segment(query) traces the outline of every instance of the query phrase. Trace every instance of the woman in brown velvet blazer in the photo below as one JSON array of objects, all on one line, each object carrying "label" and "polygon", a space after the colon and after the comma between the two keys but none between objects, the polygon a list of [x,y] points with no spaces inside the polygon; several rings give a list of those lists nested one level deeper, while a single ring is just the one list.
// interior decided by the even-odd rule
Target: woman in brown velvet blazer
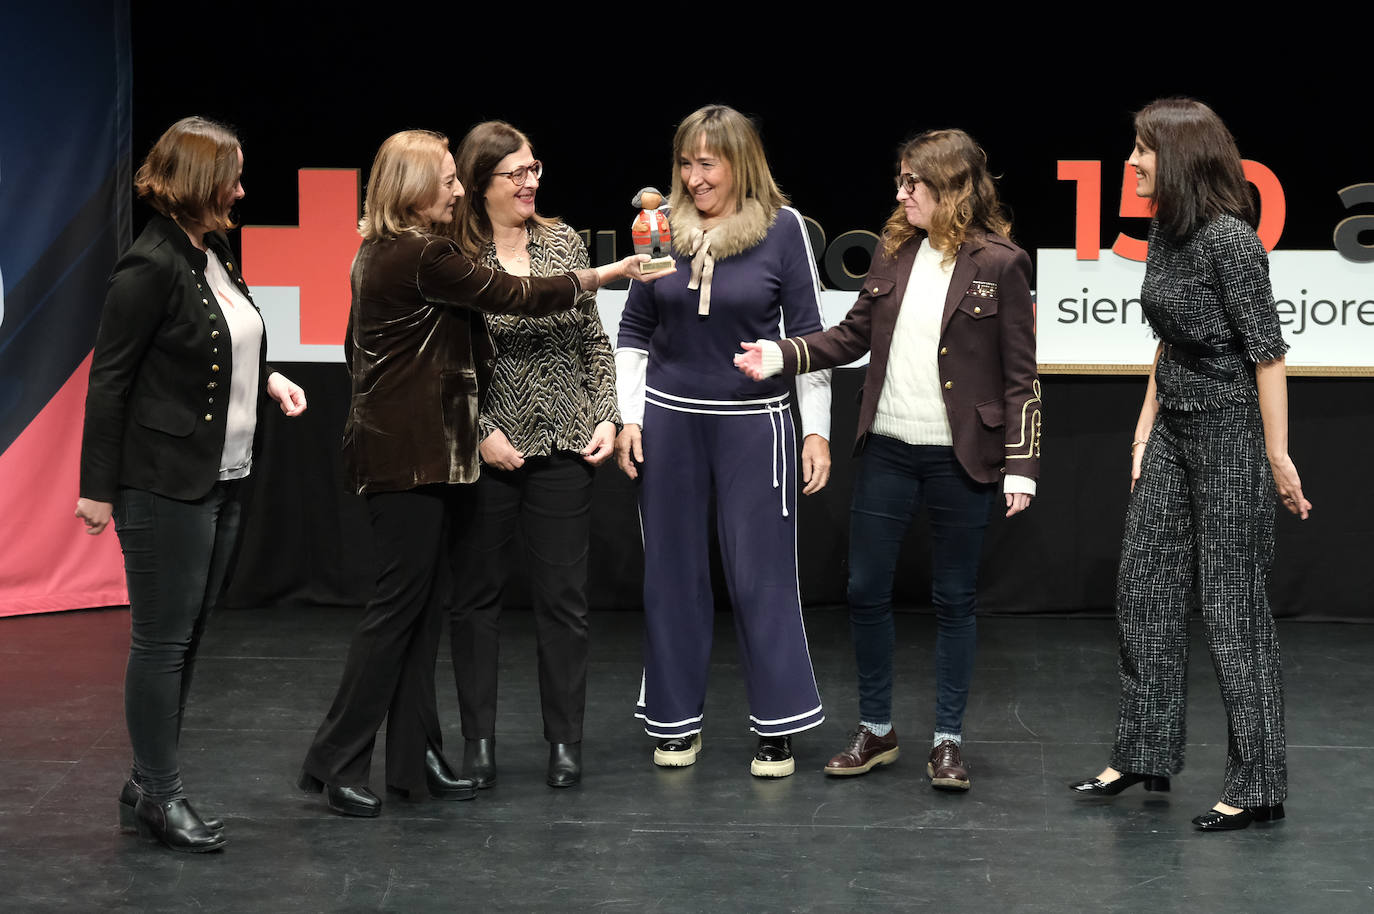
[{"label": "woman in brown velvet blazer", "polygon": [[856,452],[862,453],[851,513],[849,604],[859,673],[860,721],[847,746],[824,769],[830,775],[856,775],[896,760],[899,751],[892,723],[893,581],[901,545],[914,513],[924,503],[930,516],[933,554],[932,597],[937,616],[935,733],[927,770],[934,788],[968,790],[970,780],[962,755],[962,726],[975,653],[975,595],[982,540],[997,485],[1003,484],[1008,517],[1026,508],[1034,494],[1039,461],[1040,389],[1036,367],[1029,256],[1008,239],[1010,229],[980,147],[962,130],[935,130],[920,135],[902,149],[896,208],[857,302],[841,323],[830,330],[776,342],[745,343],[736,363],[751,378],[841,366],[871,351],[860,411]]},{"label": "woman in brown velvet blazer", "polygon": [[387,720],[387,785],[397,794],[467,800],[475,795],[474,781],[456,777],[444,758],[434,690],[434,672],[443,601],[447,598],[452,528],[464,520],[465,484],[477,479],[477,414],[482,379],[490,375],[491,344],[479,311],[539,315],[573,307],[582,292],[623,276],[644,280],[638,265],[648,258],[635,255],[606,268],[584,269],[538,279],[511,276],[476,265],[451,240],[428,233],[438,224],[452,222],[455,202],[464,194],[445,136],[415,129],[391,136],[380,149],[371,171],[360,232],[364,239],[352,268],[353,298],[345,349],[352,379],[352,395],[343,441],[345,470],[355,491],[366,497],[378,561],[377,585],[352,643],[336,697],[309,750],[300,779],[302,790],[328,789],[329,808],[344,815],[376,816],[381,803],[367,786],[376,731]]}]

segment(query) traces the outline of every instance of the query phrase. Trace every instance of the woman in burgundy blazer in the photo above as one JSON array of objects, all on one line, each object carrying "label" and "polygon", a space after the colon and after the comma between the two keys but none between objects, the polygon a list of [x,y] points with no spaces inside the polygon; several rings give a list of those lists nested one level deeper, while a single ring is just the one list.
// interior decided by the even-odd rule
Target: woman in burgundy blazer
[{"label": "woman in burgundy blazer", "polygon": [[896,208],[857,302],[840,325],[826,331],[774,342],[745,343],[735,363],[751,377],[834,368],[871,352],[859,416],[856,452],[862,454],[851,514],[849,601],[859,671],[860,721],[847,747],[826,765],[828,775],[856,775],[896,760],[899,751],[891,717],[893,643],[892,584],[903,537],[922,502],[930,515],[934,558],[932,598],[937,614],[935,740],[927,770],[936,788],[967,790],[970,779],[961,755],[963,717],[975,652],[975,595],[982,540],[998,482],[1003,484],[1008,517],[1025,509],[1034,495],[1039,461],[1040,408],[1028,255],[1008,239],[1010,223],[1003,212],[981,148],[962,130],[937,130],[920,135],[902,149]]}]

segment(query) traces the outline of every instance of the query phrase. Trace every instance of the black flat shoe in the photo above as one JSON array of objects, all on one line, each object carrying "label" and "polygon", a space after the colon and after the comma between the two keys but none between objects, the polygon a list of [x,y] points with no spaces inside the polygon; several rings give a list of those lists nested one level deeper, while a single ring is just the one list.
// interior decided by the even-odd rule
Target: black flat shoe
[{"label": "black flat shoe", "polygon": [[1272,806],[1264,806],[1252,808],[1242,808],[1239,813],[1227,814],[1214,809],[1207,811],[1191,820],[1200,831],[1225,831],[1246,829],[1252,822],[1271,822],[1283,819],[1285,815],[1283,803]]},{"label": "black flat shoe", "polygon": [[462,770],[463,777],[472,779],[479,789],[486,789],[494,786],[496,782],[495,742],[494,737],[477,739],[466,739],[465,743]]},{"label": "black flat shoe", "polygon": [[[119,824],[122,831],[129,832],[137,832],[136,815],[136,805],[142,793],[131,779],[126,781],[119,795]],[[203,818],[202,822],[211,832],[223,832],[223,821],[217,818]]]},{"label": "black flat shoe", "polygon": [[751,761],[750,773],[757,777],[787,777],[795,772],[795,764],[790,743],[790,736],[760,736],[755,756]]},{"label": "black flat shoe", "polygon": [[1106,797],[1115,796],[1132,785],[1143,782],[1145,791],[1162,792],[1170,792],[1170,781],[1168,777],[1146,775],[1129,772],[1123,772],[1116,780],[1105,782],[1097,778],[1092,778],[1069,784],[1069,788],[1081,795]]},{"label": "black flat shoe", "polygon": [[549,786],[557,788],[571,787],[579,783],[581,776],[581,742],[575,743],[551,743],[546,780]]},{"label": "black flat shoe", "polygon": [[344,787],[329,785],[303,770],[298,780],[298,788],[313,793],[326,792],[328,805],[331,810],[342,815],[358,817],[376,817],[380,814],[381,800],[366,787]]},{"label": "black flat shoe", "polygon": [[432,747],[427,747],[425,755],[425,768],[426,784],[432,798],[447,800],[470,800],[475,798],[478,786],[474,778],[456,776],[451,770],[446,760]]},{"label": "black flat shoe", "polygon": [[219,850],[227,844],[222,832],[212,832],[195,812],[189,801],[184,798],[162,801],[156,801],[141,795],[135,805],[135,826],[138,833],[144,839],[158,842],[174,851],[190,853],[201,853]]}]

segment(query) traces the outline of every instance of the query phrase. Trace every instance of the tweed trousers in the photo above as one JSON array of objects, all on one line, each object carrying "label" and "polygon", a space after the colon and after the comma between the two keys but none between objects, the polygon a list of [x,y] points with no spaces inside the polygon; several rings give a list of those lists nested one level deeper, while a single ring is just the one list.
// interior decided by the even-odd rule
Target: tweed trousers
[{"label": "tweed trousers", "polygon": [[1237,807],[1269,806],[1285,800],[1287,788],[1282,675],[1274,622],[1266,594],[1274,543],[1275,486],[1266,456],[1258,404],[1251,402],[1201,410],[1161,410],[1144,450],[1141,476],[1130,499],[1118,576],[1117,613],[1119,630],[1121,698],[1112,765],[1116,770],[1167,776],[1182,770],[1184,757],[1189,611],[1194,604],[1200,609],[1227,716],[1228,751],[1222,801]]}]

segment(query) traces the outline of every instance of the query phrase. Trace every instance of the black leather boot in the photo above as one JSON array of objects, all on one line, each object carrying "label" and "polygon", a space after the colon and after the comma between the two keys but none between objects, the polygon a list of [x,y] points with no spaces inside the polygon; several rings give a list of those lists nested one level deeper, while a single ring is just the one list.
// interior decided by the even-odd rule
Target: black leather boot
[{"label": "black leather boot", "polygon": [[559,788],[570,787],[579,783],[582,771],[581,764],[581,742],[575,743],[551,743],[550,748],[546,782],[552,787]]},{"label": "black leather boot", "polygon": [[425,764],[426,782],[430,794],[434,799],[455,800],[469,800],[475,798],[478,785],[474,778],[456,776],[451,770],[446,760],[432,747],[428,747],[425,754]]},{"label": "black leather boot", "polygon": [[227,843],[222,832],[212,832],[195,812],[188,800],[184,798],[161,801],[153,800],[145,796],[140,796],[135,805],[135,826],[140,836],[149,840],[156,840],[173,851],[199,853],[219,850]]},{"label": "black leather boot", "polygon": [[462,769],[464,777],[473,779],[479,789],[488,789],[496,784],[495,739],[492,737],[477,739],[465,739],[464,757]]},{"label": "black leather boot", "polygon": [[[131,779],[126,781],[119,795],[119,823],[122,831],[133,832],[137,831],[136,818],[136,806],[141,794],[136,784]],[[202,821],[207,828],[213,832],[221,832],[223,828],[223,821],[217,818],[203,818]]]}]

